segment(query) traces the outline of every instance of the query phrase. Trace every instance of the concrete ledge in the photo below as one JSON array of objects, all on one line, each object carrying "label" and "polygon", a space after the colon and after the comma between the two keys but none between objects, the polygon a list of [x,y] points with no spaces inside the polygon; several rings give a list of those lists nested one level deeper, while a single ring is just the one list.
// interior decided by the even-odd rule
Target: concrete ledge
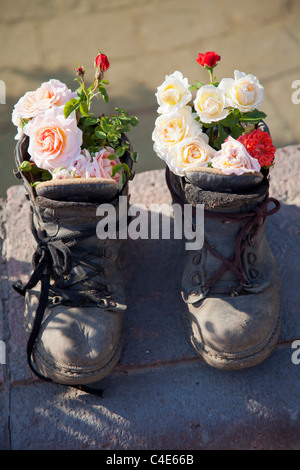
[{"label": "concrete ledge", "polygon": [[[184,247],[181,240],[128,240],[124,246],[122,268],[125,275],[128,305],[126,316],[126,344],[120,361],[112,373],[100,383],[105,392],[103,400],[63,386],[45,384],[32,375],[26,363],[26,345],[23,332],[23,317],[24,301],[10,287],[18,278],[26,281],[31,270],[32,242],[28,217],[28,206],[21,186],[13,186],[8,191],[6,200],[2,202],[0,217],[2,248],[2,260],[0,339],[6,343],[6,365],[0,365],[0,449],[123,449],[128,450],[151,449],[300,449],[300,365],[292,362],[293,342],[300,339],[300,322],[299,307],[300,217],[299,175],[300,145],[278,149],[276,164],[271,174],[271,195],[282,202],[282,209],[268,220],[268,239],[280,267],[283,314],[283,327],[275,352],[263,363],[249,370],[228,372],[213,369],[196,356],[186,338],[181,318],[182,303],[180,295],[181,266]],[[130,187],[131,203],[155,204],[172,203],[164,180],[164,170],[137,174]]]}]

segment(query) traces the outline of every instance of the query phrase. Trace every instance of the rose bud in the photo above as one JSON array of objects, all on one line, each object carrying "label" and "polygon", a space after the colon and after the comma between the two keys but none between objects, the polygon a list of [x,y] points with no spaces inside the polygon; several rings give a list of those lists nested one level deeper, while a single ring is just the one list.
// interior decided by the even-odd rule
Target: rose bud
[{"label": "rose bud", "polygon": [[99,68],[101,72],[103,72],[107,70],[109,68],[110,64],[106,55],[101,53],[95,58],[95,68]]},{"label": "rose bud", "polygon": [[85,71],[84,67],[80,66],[77,70],[76,72],[79,77],[83,77],[85,73]]},{"label": "rose bud", "polygon": [[205,54],[199,53],[199,54],[196,60],[200,65],[205,67],[206,66],[210,68],[214,67],[216,64],[221,58],[219,55],[212,51],[204,53]]}]

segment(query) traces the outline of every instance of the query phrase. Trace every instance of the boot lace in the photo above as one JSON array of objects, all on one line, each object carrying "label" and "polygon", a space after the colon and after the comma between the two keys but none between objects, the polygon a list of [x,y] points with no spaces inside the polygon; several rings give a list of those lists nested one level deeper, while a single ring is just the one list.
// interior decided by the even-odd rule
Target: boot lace
[{"label": "boot lace", "polygon": [[[226,213],[204,210],[204,217],[219,220],[223,223],[242,223],[241,228],[236,238],[234,253],[228,258],[223,256],[208,242],[204,240],[204,247],[214,256],[223,262],[218,269],[208,278],[202,287],[203,297],[207,295],[212,286],[216,283],[227,270],[233,271],[237,277],[239,283],[238,287],[227,288],[225,293],[233,293],[237,294],[243,291],[247,291],[247,287],[252,287],[246,275],[242,262],[242,254],[247,244],[253,241],[261,228],[266,217],[275,214],[280,208],[280,202],[273,197],[267,197],[263,202],[252,209],[251,211],[242,213]],[[169,171],[167,167],[166,174],[166,181],[172,197],[177,203],[183,207],[184,203],[180,198],[171,185]],[[272,209],[268,209],[270,202],[275,205]]]},{"label": "boot lace", "polygon": [[[95,226],[83,231],[74,231],[64,236],[49,237],[39,238],[33,222],[33,213],[32,211],[31,224],[31,229],[37,243],[37,247],[32,259],[33,271],[27,283],[23,285],[21,281],[17,281],[12,287],[24,297],[28,290],[33,289],[41,281],[41,286],[38,305],[27,344],[27,360],[30,368],[36,376],[45,381],[52,382],[52,379],[43,376],[35,369],[32,363],[32,354],[35,342],[38,336],[44,316],[47,307],[60,304],[80,306],[89,303],[104,308],[109,306],[108,298],[110,294],[104,284],[99,282],[99,274],[101,274],[101,267],[90,260],[91,252],[86,248],[75,246],[81,241],[95,234]],[[73,275],[71,280],[64,282],[76,264],[84,265],[90,269],[82,275]],[[102,391],[79,385],[74,387],[87,392],[102,396]],[[80,288],[71,288],[80,283]],[[83,259],[83,250],[87,256]],[[51,278],[54,282],[51,285]]]}]

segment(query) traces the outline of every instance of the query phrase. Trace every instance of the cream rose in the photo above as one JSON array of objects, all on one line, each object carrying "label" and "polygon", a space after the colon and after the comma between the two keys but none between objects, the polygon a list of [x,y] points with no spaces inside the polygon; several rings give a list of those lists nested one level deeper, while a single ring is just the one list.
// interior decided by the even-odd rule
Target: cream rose
[{"label": "cream rose", "polygon": [[61,106],[71,99],[77,96],[77,95],[69,90],[65,84],[56,79],[52,79],[47,82],[43,83],[37,90],[28,92],[22,97],[19,100],[14,107],[12,115],[12,121],[14,125],[18,127],[18,133],[16,139],[20,138],[23,134],[21,123],[21,119],[29,120],[44,113],[48,109],[54,106]]},{"label": "cream rose", "polygon": [[228,111],[225,107],[225,96],[223,91],[213,85],[205,85],[200,88],[197,93],[194,103],[195,110],[203,123],[209,123],[218,121],[224,119],[228,115]]},{"label": "cream rose", "polygon": [[246,75],[246,74],[235,69],[234,75],[234,79],[230,78],[222,79],[219,85],[219,89],[223,91],[226,97],[226,105],[232,107],[239,109],[243,113],[251,111],[260,107],[264,98],[264,89],[255,76],[250,74]]},{"label": "cream rose", "polygon": [[161,159],[165,160],[168,152],[171,147],[181,142],[184,138],[191,137],[195,137],[202,134],[202,130],[198,123],[195,120],[190,106],[186,106],[176,111],[164,114],[163,114],[156,119],[154,130],[152,134],[152,139],[154,142],[154,150]]},{"label": "cream rose", "polygon": [[54,170],[53,170],[52,174],[52,178],[55,179],[68,179],[74,177],[66,168],[62,167],[59,167]]},{"label": "cream rose", "polygon": [[82,132],[77,126],[77,122],[74,115],[70,115],[67,119],[64,116],[64,106],[49,108],[43,115],[35,117],[24,127],[24,131],[29,137],[29,144],[28,151],[32,160],[39,168],[51,171],[58,167],[68,167],[80,153],[80,147],[82,143]]},{"label": "cream rose", "polygon": [[194,166],[206,167],[216,152],[212,147],[208,145],[208,136],[204,133],[203,136],[194,138],[192,137],[184,139],[178,144],[172,147],[169,151],[167,155],[166,161],[171,171],[179,176],[183,176],[186,169],[196,167]]},{"label": "cream rose", "polygon": [[182,72],[176,71],[170,75],[165,77],[165,80],[162,85],[157,88],[157,92],[155,95],[157,99],[159,105],[158,109],[158,113],[164,113],[176,110],[188,104],[192,97],[189,87],[188,79],[183,77]]},{"label": "cream rose", "polygon": [[221,170],[225,174],[233,174],[240,175],[244,173],[251,172],[259,172],[261,167],[257,159],[251,157],[242,143],[236,140],[229,136],[226,140],[222,145],[220,151],[218,151],[212,159],[212,167]]}]

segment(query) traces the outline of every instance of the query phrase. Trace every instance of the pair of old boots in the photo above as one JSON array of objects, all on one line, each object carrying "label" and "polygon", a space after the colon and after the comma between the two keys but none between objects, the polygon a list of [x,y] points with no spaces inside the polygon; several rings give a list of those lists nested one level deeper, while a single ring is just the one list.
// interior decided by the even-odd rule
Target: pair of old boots
[{"label": "pair of old boots", "polygon": [[[97,214],[98,205],[112,204],[117,210],[120,196],[128,195],[128,181],[120,192],[115,181],[97,178],[87,179],[52,180],[41,183],[34,189],[21,172],[32,215],[32,229],[36,246],[33,258],[33,272],[26,286],[16,283],[15,289],[25,296],[25,328],[27,335],[27,358],[32,371],[41,379],[89,390],[88,386],[105,377],[115,366],[121,355],[124,339],[124,313],[126,306],[122,275],[118,266],[118,253],[122,241],[118,237],[99,239],[95,230],[99,221]],[[265,235],[266,217],[279,209],[279,202],[268,197],[268,175],[245,175],[238,178],[220,174],[215,170],[194,170],[186,173],[186,177],[179,177],[166,170],[166,180],[174,202],[193,205],[204,204],[204,245],[199,251],[186,250],[182,279],[182,290],[184,321],[189,339],[195,350],[210,365],[223,369],[240,369],[258,364],[271,353],[277,341],[281,323],[278,269]],[[18,142],[15,154],[18,168],[24,159],[28,159],[26,138]],[[117,220],[117,226],[126,224],[128,220]]]}]

